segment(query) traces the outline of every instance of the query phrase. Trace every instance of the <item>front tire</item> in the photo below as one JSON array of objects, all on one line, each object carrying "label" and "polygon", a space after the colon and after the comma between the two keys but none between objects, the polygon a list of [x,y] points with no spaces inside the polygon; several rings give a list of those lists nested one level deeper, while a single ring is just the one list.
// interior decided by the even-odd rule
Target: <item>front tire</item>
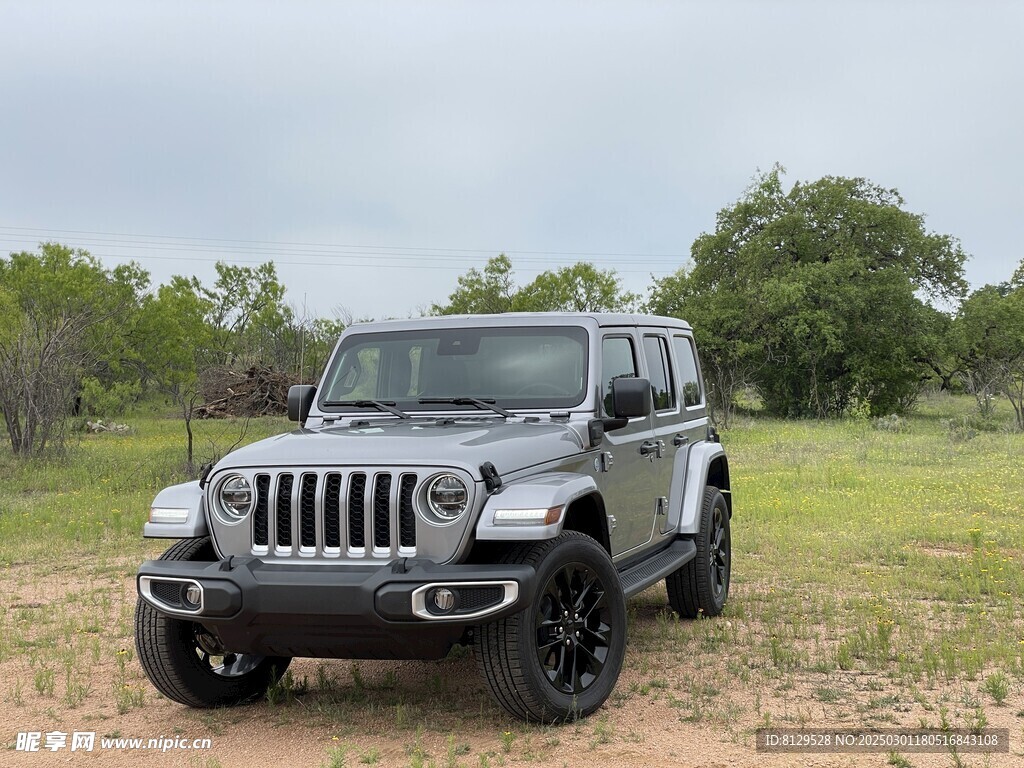
[{"label": "front tire", "polygon": [[701,512],[700,529],[696,539],[697,551],[696,557],[665,578],[670,607],[683,618],[695,618],[701,615],[714,616],[721,614],[727,598],[731,574],[731,539],[729,511],[723,495],[719,489],[709,485],[705,489]]},{"label": "front tire", "polygon": [[[261,698],[269,687],[279,679],[292,660],[287,657],[268,657],[252,654],[234,654],[222,648],[217,638],[199,623],[162,614],[140,597],[137,601],[135,616],[135,639],[138,658],[147,676],[155,687],[168,698],[191,707],[204,708],[235,705]],[[216,558],[209,537],[180,541],[168,549],[159,559],[166,560],[213,562]]]},{"label": "front tire", "polygon": [[513,616],[481,626],[476,633],[476,659],[496,701],[511,714],[528,721],[552,722],[584,717],[597,710],[612,692],[621,670],[626,642],[626,606],[618,575],[607,552],[594,539],[570,530],[549,541],[518,545],[503,558],[503,562],[533,565],[538,573],[528,607]]}]

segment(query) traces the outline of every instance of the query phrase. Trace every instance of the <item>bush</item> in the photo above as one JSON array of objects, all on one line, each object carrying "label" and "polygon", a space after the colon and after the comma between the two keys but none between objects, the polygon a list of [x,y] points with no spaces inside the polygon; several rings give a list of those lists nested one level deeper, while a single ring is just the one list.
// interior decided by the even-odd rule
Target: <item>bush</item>
[{"label": "bush", "polygon": [[902,433],[908,428],[908,421],[897,414],[889,414],[891,415],[878,417],[873,420],[873,426],[875,430],[893,433]]},{"label": "bush", "polygon": [[82,381],[80,415],[97,418],[110,418],[122,415],[139,400],[141,389],[139,382],[120,382],[109,385],[103,383],[95,378],[89,377]]}]

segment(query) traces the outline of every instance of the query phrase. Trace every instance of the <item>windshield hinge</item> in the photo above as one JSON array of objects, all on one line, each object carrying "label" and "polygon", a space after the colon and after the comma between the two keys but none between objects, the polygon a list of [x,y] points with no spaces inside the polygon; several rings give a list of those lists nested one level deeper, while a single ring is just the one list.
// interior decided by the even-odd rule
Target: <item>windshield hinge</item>
[{"label": "windshield hinge", "polygon": [[484,483],[485,487],[488,493],[492,493],[501,488],[503,482],[493,463],[489,462],[485,462],[480,466],[480,470]]}]

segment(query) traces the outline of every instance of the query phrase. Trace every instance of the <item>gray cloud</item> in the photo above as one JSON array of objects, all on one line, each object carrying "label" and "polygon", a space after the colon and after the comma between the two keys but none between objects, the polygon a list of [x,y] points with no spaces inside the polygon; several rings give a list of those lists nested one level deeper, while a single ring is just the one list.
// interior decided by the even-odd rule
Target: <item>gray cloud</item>
[{"label": "gray cloud", "polygon": [[[696,235],[713,227],[715,211],[738,198],[755,170],[781,161],[792,181],[830,174],[863,176],[901,190],[911,210],[927,214],[929,228],[959,236],[973,255],[967,275],[976,284],[1005,279],[1024,254],[1018,245],[1024,71],[1017,44],[1024,13],[1019,3],[564,3],[144,3],[0,3],[0,227],[409,248],[416,256],[398,261],[369,246],[344,258],[293,245],[175,250],[175,240],[121,247],[95,235],[61,236],[110,260],[134,254],[161,281],[174,272],[212,276],[212,259],[274,259],[294,301],[323,314],[341,303],[358,315],[402,315],[448,295],[459,273],[503,249],[511,252],[521,278],[575,258],[518,251],[651,254],[646,257],[593,257],[602,266],[616,266],[633,290],[678,266]],[[43,233],[0,229],[0,248],[32,247]]]}]

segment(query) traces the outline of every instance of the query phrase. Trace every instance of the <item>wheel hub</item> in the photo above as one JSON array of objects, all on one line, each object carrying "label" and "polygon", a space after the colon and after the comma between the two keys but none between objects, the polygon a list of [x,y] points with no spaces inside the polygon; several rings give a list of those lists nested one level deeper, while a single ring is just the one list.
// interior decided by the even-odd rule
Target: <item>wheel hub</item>
[{"label": "wheel hub", "polygon": [[223,655],[224,651],[223,646],[212,634],[200,629],[195,632],[195,639],[197,647],[208,655],[213,656]]}]

